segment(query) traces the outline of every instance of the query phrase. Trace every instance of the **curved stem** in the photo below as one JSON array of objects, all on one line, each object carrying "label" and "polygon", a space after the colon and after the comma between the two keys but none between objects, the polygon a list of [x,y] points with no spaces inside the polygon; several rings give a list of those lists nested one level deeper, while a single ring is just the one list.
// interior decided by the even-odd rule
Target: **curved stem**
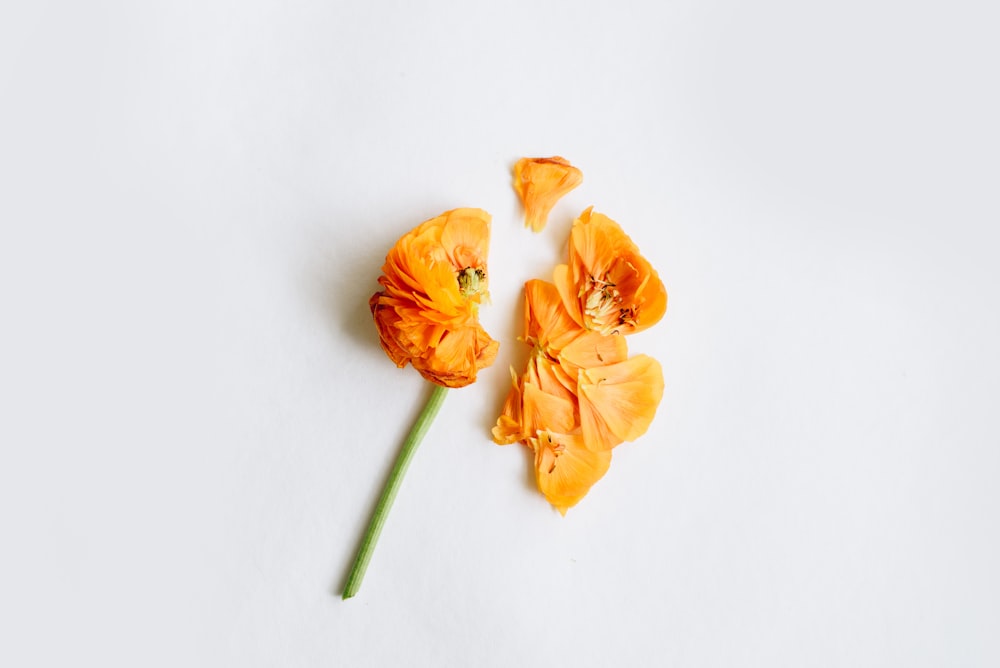
[{"label": "curved stem", "polygon": [[398,455],[394,466],[383,490],[374,514],[371,519],[362,543],[359,549],[342,595],[343,600],[353,597],[359,589],[388,513],[391,508],[410,462],[427,430],[439,411],[448,389],[443,386],[435,385],[434,389],[406,439]]}]

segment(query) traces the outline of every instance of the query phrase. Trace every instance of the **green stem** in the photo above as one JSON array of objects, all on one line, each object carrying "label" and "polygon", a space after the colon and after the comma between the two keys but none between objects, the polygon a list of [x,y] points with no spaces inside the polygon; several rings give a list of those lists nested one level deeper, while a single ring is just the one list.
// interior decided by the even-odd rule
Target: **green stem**
[{"label": "green stem", "polygon": [[376,544],[410,462],[421,441],[437,414],[444,400],[448,387],[435,385],[432,393],[402,446],[388,480],[384,488],[361,545],[359,549],[342,595],[343,600],[353,597],[360,587]]}]

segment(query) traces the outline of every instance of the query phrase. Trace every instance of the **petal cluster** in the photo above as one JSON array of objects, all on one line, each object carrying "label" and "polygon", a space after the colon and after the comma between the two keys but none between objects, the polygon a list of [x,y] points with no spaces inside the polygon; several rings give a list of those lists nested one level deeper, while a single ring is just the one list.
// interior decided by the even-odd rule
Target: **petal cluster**
[{"label": "petal cluster", "polygon": [[573,225],[569,247],[569,263],[556,268],[553,283],[535,279],[525,283],[525,328],[521,339],[532,348],[525,372],[519,375],[512,371],[512,386],[492,434],[496,444],[520,442],[533,451],[536,482],[543,495],[562,513],[577,503],[609,469],[612,449],[647,432],[663,394],[663,373],[658,361],[644,354],[629,356],[625,335],[653,326],[664,314],[667,294],[659,277],[617,223],[588,209]]},{"label": "petal cluster", "polygon": [[463,208],[446,212],[423,223],[399,239],[387,255],[382,275],[378,280],[383,289],[372,296],[369,302],[383,349],[399,368],[411,363],[425,379],[445,387],[462,387],[475,381],[479,369],[489,366],[496,357],[498,345],[478,322],[478,305],[488,299],[487,261],[491,216],[481,209]]}]

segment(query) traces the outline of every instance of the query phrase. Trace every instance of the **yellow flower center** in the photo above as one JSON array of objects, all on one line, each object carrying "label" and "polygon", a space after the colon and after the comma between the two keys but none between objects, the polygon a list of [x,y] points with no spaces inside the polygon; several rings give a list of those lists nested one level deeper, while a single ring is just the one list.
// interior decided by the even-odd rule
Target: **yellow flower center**
[{"label": "yellow flower center", "polygon": [[486,293],[486,272],[479,268],[467,267],[457,273],[457,278],[460,292],[463,297],[470,298],[482,295]]},{"label": "yellow flower center", "polygon": [[605,335],[618,333],[618,328],[623,325],[628,324],[634,325],[636,314],[635,306],[623,307],[623,299],[615,284],[607,280],[607,275],[603,280],[590,275],[585,291],[584,313],[589,319],[591,328]]}]

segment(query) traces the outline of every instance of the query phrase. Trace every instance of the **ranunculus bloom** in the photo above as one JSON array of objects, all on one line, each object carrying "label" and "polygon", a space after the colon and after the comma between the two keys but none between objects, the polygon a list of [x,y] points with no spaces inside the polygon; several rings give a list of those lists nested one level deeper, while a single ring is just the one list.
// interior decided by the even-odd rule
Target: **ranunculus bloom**
[{"label": "ranunculus bloom", "polygon": [[573,224],[569,245],[569,263],[556,267],[553,276],[563,302],[573,320],[586,329],[605,334],[629,334],[646,329],[662,319],[667,306],[667,293],[657,273],[618,224],[603,214],[593,213],[590,207]]},{"label": "ranunculus bloom", "polygon": [[544,228],[551,210],[558,200],[581,183],[583,179],[582,172],[562,157],[557,156],[549,158],[522,158],[514,166],[514,187],[521,200],[525,210],[525,224],[537,233]]},{"label": "ranunculus bloom", "polygon": [[450,211],[423,223],[400,239],[388,253],[379,282],[384,288],[370,298],[370,306],[384,351],[399,368],[411,363],[427,380],[446,387],[462,387],[475,381],[478,370],[492,364],[498,350],[498,343],[489,336],[478,322],[478,306],[488,295],[487,259],[491,216],[481,209],[464,208]]}]

